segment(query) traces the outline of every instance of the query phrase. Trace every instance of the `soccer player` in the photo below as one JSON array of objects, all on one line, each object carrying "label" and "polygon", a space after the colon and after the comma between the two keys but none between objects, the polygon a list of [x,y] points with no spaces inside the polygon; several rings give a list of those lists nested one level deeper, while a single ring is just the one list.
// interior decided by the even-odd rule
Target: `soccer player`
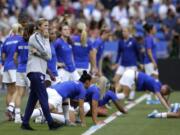
[{"label": "soccer player", "polygon": [[162,85],[160,81],[156,79],[151,76],[144,74],[146,73],[136,71],[129,69],[125,71],[122,77],[119,82],[122,87],[123,93],[119,93],[118,96],[119,99],[123,99],[128,96],[130,92],[133,88],[133,87],[137,87],[135,88],[140,91],[145,90],[147,90],[154,93],[159,99],[164,107],[168,110],[170,109],[170,107],[166,100],[165,96],[170,94],[170,89],[168,85]]},{"label": "soccer player", "polygon": [[86,91],[85,89],[87,89],[91,84],[91,76],[84,71],[79,81],[68,81],[60,83],[57,84],[52,86],[49,88],[47,88],[48,96],[48,101],[50,106],[49,106],[51,111],[55,110],[58,108],[63,109],[64,118],[61,117],[63,116],[53,115],[52,116],[53,118],[57,120],[62,122],[66,122],[70,121],[69,116],[69,106],[67,102],[66,102],[68,98],[73,99],[76,97],[77,101],[78,99],[80,113],[81,125],[83,126],[87,125],[85,124],[84,115],[84,106],[83,108]]},{"label": "soccer player", "polygon": [[[2,81],[7,85],[7,90],[6,103],[7,107],[10,103],[12,99],[15,95],[14,94],[16,90],[15,84],[16,80],[16,65],[13,58],[17,45],[18,45],[22,38],[23,30],[22,26],[19,24],[14,24],[12,27],[12,34],[8,37],[7,38],[4,42],[2,48],[2,62],[4,66],[3,79]],[[11,103],[12,106],[15,106],[14,103]]]},{"label": "soccer player", "polygon": [[[56,40],[55,43],[55,48],[58,61],[58,63],[60,63],[64,65],[62,66],[61,64],[59,71],[58,69],[58,74],[61,80],[61,82],[72,80],[79,80],[80,77],[76,69],[73,56],[72,45],[73,44],[70,37],[71,32],[70,34],[71,29],[69,25],[65,22],[61,25],[60,32],[61,30],[61,37]],[[59,64],[58,65],[59,67]]]},{"label": "soccer player", "polygon": [[[87,30],[86,26],[87,27],[85,23],[81,22],[80,21],[77,25],[77,34],[76,34],[72,36],[73,46],[72,45],[74,59],[77,72],[81,75],[82,75],[82,73],[85,69],[89,74],[91,66],[93,68],[94,68],[95,64],[94,66],[94,61],[92,59],[93,52],[94,50],[92,44],[88,38]],[[91,61],[91,65],[90,64]]]},{"label": "soccer player", "polygon": [[154,35],[156,32],[156,28],[151,24],[146,23],[144,26],[144,28],[146,32],[146,36],[144,40],[145,44],[146,54],[144,58],[144,63],[145,73],[148,75],[155,76],[153,77],[158,78],[158,73],[159,75],[158,70],[157,64],[156,49],[156,45],[154,41]]},{"label": "soccer player", "polygon": [[15,99],[12,99],[10,105],[8,108],[10,108],[10,110],[8,109],[10,112],[11,110],[11,103],[15,103],[15,123],[22,123],[21,117],[20,114],[21,113],[20,109],[21,101],[27,87],[29,87],[29,80],[27,78],[26,74],[26,70],[28,58],[28,42],[30,35],[32,35],[33,34],[35,25],[31,23],[30,23],[26,25],[24,29],[23,36],[18,44],[14,55],[14,59],[17,66],[16,79],[16,86]]},{"label": "soccer player", "polygon": [[[156,32],[156,28],[151,24],[147,23],[143,26],[146,32],[146,36],[144,40],[145,48],[146,52],[145,50],[144,65],[144,69],[146,74],[149,75],[150,75],[156,78],[157,80],[159,75],[157,64],[156,49],[156,45],[154,39],[154,35]],[[151,104],[152,96],[150,93],[149,95],[146,102],[148,103],[146,104]]]},{"label": "soccer player", "polygon": [[95,69],[91,69],[92,74],[95,75],[93,80],[94,80],[93,82],[97,83],[99,86],[101,90],[101,96],[105,93],[105,89],[107,81],[107,79],[104,75],[103,77],[102,68],[103,52],[104,52],[105,42],[108,41],[110,34],[110,30],[105,26],[103,26],[100,30],[100,36],[95,40],[93,44],[93,48],[95,49],[92,53],[93,58],[92,58],[95,63],[96,67],[95,68],[93,67]]},{"label": "soccer player", "polygon": [[127,112],[118,102],[118,98],[115,93],[111,89],[107,90],[101,99],[100,98],[100,88],[94,84],[90,86],[86,91],[86,99],[85,101],[90,103],[91,105],[92,117],[92,121],[93,119],[94,124],[101,124],[104,122],[97,120],[98,108],[99,107],[103,106],[109,103],[110,100],[112,100],[112,101],[115,105],[118,110],[123,113],[127,113]]},{"label": "soccer player", "polygon": [[180,104],[178,103],[174,103],[176,104],[172,104],[172,107],[170,112],[159,112],[156,110],[149,114],[148,117],[151,118],[180,118]]},{"label": "soccer player", "polygon": [[[139,53],[139,47],[135,38],[130,35],[129,28],[123,28],[122,31],[123,39],[120,40],[119,43],[117,56],[116,63],[118,63],[120,58],[121,58],[121,62],[116,72],[114,79],[113,79],[116,84],[116,90],[118,91],[120,88],[119,81],[123,74],[127,69],[130,69],[137,70],[138,59]],[[135,96],[135,90],[132,90],[129,97],[129,100],[133,100]]]},{"label": "soccer player", "polygon": [[53,79],[50,75],[46,74],[46,87],[48,87],[52,85],[52,84],[56,84],[56,83],[60,82],[60,80],[58,76],[57,65],[57,58],[55,48],[55,43],[57,36],[57,32],[55,28],[50,28],[49,33],[50,33],[49,37],[51,46],[50,45],[51,49],[52,56],[51,60],[48,60],[48,66],[49,74],[52,74],[53,78],[54,76],[54,81],[51,79]]}]

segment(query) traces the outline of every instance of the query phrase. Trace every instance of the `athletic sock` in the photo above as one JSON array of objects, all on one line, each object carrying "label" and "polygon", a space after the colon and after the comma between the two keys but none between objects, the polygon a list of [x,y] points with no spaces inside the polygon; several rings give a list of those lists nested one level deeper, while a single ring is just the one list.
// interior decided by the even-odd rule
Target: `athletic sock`
[{"label": "athletic sock", "polygon": [[14,102],[10,102],[7,108],[8,111],[13,112],[15,107],[15,103]]},{"label": "athletic sock", "polygon": [[135,98],[135,91],[133,91],[135,90],[131,91],[129,95],[129,99],[132,100]]},{"label": "athletic sock", "polygon": [[63,105],[62,108],[63,108],[63,112],[65,119],[65,120],[69,120],[69,105]]},{"label": "athletic sock", "polygon": [[161,112],[163,113],[158,113],[154,116],[157,118],[167,118],[167,112]]},{"label": "athletic sock", "polygon": [[15,117],[17,118],[21,118],[20,112],[21,112],[20,108],[15,108]]},{"label": "athletic sock", "polygon": [[117,96],[119,100],[121,100],[125,98],[125,94],[123,93],[117,93],[116,96]]},{"label": "athletic sock", "polygon": [[42,109],[40,108],[36,109],[35,108],[32,114],[31,117],[33,119],[39,116],[42,116],[43,114]]}]

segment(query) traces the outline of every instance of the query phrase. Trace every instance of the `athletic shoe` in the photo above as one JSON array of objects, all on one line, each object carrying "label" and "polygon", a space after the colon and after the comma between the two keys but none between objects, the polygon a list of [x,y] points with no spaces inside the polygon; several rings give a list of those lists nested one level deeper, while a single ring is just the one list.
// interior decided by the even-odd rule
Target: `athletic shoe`
[{"label": "athletic shoe", "polygon": [[14,119],[15,115],[14,112],[12,112],[8,110],[5,112],[5,113],[7,117],[8,121],[14,121]]},{"label": "athletic shoe", "polygon": [[49,124],[49,130],[57,130],[59,128],[64,126],[64,124],[56,123],[58,122],[53,121],[53,122]]},{"label": "athletic shoe", "polygon": [[30,126],[29,124],[22,124],[21,127],[21,129],[26,130],[33,131],[35,130],[31,127]]},{"label": "athletic shoe", "polygon": [[155,117],[158,112],[157,110],[154,110],[152,113],[148,114],[148,118],[157,118]]}]

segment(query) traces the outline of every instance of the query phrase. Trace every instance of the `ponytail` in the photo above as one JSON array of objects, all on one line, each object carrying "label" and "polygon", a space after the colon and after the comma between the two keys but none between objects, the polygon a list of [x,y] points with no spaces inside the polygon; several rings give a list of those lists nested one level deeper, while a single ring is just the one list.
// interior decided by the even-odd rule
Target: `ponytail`
[{"label": "ponytail", "polygon": [[82,75],[81,76],[79,80],[80,81],[83,83],[85,83],[88,79],[90,81],[92,79],[91,75],[88,74],[87,71],[84,70]]},{"label": "ponytail", "polygon": [[79,24],[78,22],[77,28],[81,33],[81,40],[80,38],[81,42],[81,44],[84,48],[87,44],[87,35],[86,28],[87,30],[86,25],[86,24],[82,22],[80,22]]}]

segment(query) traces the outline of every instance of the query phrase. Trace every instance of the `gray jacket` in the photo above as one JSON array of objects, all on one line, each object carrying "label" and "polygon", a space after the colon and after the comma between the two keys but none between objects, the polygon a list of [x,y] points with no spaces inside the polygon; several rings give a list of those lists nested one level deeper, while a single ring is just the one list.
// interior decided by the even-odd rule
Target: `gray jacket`
[{"label": "gray jacket", "polygon": [[[41,34],[37,32],[32,35],[31,36],[29,40],[29,53],[27,67],[27,74],[31,72],[39,72],[45,74],[46,74],[47,66],[47,60],[50,60],[52,56],[51,51],[49,40],[49,39],[46,38],[41,35]],[[32,53],[32,48],[35,48],[37,51],[37,53]]]}]

